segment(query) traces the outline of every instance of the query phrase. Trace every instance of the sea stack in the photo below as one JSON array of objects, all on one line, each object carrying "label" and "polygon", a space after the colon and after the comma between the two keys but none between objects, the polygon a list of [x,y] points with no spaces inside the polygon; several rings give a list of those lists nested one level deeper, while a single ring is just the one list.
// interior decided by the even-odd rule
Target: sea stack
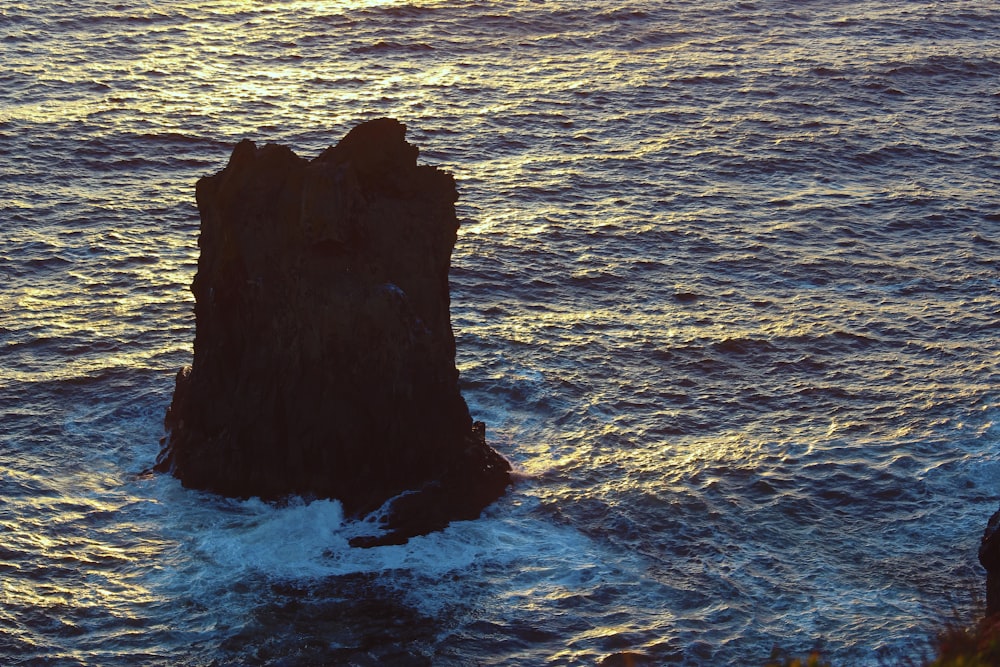
[{"label": "sea stack", "polygon": [[453,176],[434,167],[417,164],[418,149],[405,141],[406,126],[391,118],[365,122],[310,162],[284,146],[240,141],[222,172],[198,180],[196,194],[201,220],[200,255],[194,283],[196,333],[192,366],[180,370],[165,421],[167,435],[155,469],[177,476],[185,486],[237,497],[280,499],[290,495],[340,499],[347,515],[365,515],[396,497],[385,517],[388,534],[357,541],[360,546],[399,542],[446,526],[452,520],[478,518],[483,508],[502,495],[510,481],[510,464],[486,443],[483,423],[474,422],[459,389],[454,337],[450,322],[448,273],[459,224],[453,206],[458,197]]}]

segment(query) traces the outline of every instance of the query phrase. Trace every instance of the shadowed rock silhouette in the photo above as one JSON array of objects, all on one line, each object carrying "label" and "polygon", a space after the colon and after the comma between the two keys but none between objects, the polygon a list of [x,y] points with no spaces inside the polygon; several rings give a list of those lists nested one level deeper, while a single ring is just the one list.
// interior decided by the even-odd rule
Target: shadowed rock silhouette
[{"label": "shadowed rock silhouette", "polygon": [[1000,614],[1000,509],[989,518],[981,540],[978,557],[981,564],[987,572],[986,589],[986,616],[990,617]]},{"label": "shadowed rock silhouette", "polygon": [[508,462],[486,444],[484,424],[473,421],[459,390],[447,275],[459,225],[453,208],[458,195],[452,176],[434,167],[417,165],[417,148],[405,141],[406,126],[392,119],[380,119],[358,125],[340,142],[309,162],[282,146],[240,141],[223,171],[197,181],[196,196],[201,219],[200,256],[194,283],[196,333],[192,366],[180,370],[165,421],[167,432],[155,469],[175,474],[185,485],[230,496],[276,499],[291,495],[340,499],[348,515],[365,515],[393,499],[384,518],[389,534],[356,540],[360,546],[399,542],[446,526],[450,520],[477,518],[484,507],[502,495],[510,481]]}]

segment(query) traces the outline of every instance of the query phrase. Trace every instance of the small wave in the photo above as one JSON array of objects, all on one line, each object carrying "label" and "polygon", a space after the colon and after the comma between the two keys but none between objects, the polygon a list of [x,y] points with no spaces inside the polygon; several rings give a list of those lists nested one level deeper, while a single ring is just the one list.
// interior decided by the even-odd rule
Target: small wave
[{"label": "small wave", "polygon": [[715,74],[707,74],[705,75],[683,76],[671,79],[671,83],[682,85],[699,85],[703,84],[714,85],[729,85],[737,83],[737,79],[731,75]]},{"label": "small wave", "polygon": [[825,348],[835,352],[863,349],[881,343],[878,338],[868,335],[850,331],[838,330],[831,333],[824,333],[817,336],[791,336],[788,340],[804,345],[807,349],[821,350]]},{"label": "small wave", "polygon": [[810,71],[817,76],[835,78],[845,77],[845,71],[836,68],[823,66],[817,66]]},{"label": "small wave", "polygon": [[979,76],[985,77],[992,76],[1000,72],[1000,61],[985,58],[975,59],[959,56],[949,56],[933,55],[915,62],[891,66],[887,70],[888,74],[894,76],[936,76],[944,74],[953,74],[965,78]]},{"label": "small wave", "polygon": [[364,7],[359,13],[361,14],[378,18],[385,17],[396,20],[399,19],[422,18],[441,10],[435,4],[424,4],[405,2],[407,3],[389,3]]},{"label": "small wave", "polygon": [[673,294],[673,299],[680,303],[687,304],[691,304],[703,298],[703,295],[694,292],[686,291],[680,291]]},{"label": "small wave", "polygon": [[596,16],[598,20],[609,22],[632,21],[636,21],[643,22],[650,18],[649,12],[639,9],[616,8],[615,9],[598,12]]},{"label": "small wave", "polygon": [[434,47],[429,44],[421,42],[408,43],[380,41],[373,44],[354,47],[349,50],[353,53],[361,54],[374,53],[418,53],[422,52],[433,51]]},{"label": "small wave", "polygon": [[778,350],[773,343],[767,340],[752,338],[728,338],[712,345],[713,349],[724,354],[746,355],[751,354],[769,354]]},{"label": "small wave", "polygon": [[869,149],[859,153],[854,158],[855,162],[868,166],[883,166],[898,161],[918,161],[926,163],[943,164],[957,159],[959,156],[953,153],[930,148],[925,144],[900,141],[896,143],[884,145]]}]

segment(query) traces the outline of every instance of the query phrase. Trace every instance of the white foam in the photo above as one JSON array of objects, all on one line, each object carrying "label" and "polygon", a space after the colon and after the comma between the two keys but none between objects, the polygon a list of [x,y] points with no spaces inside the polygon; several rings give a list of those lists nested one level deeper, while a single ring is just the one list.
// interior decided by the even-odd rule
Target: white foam
[{"label": "white foam", "polygon": [[[398,586],[408,603],[430,615],[461,601],[471,580],[481,582],[502,599],[529,599],[533,596],[556,597],[597,580],[620,580],[632,583],[645,570],[638,558],[615,551],[569,526],[559,525],[533,513],[534,498],[510,494],[493,506],[479,520],[454,522],[442,531],[412,538],[405,544],[356,549],[348,544],[352,537],[372,534],[373,522],[345,520],[339,501],[296,501],[280,507],[254,499],[243,501],[230,500],[180,488],[176,481],[160,475],[162,505],[172,507],[160,517],[170,523],[169,532],[176,538],[177,571],[165,571],[163,584],[177,594],[203,595],[202,591],[224,591],[241,578],[261,576],[284,581],[305,583],[328,577],[355,574],[378,574],[383,585]],[[419,579],[419,587],[409,585]]]},{"label": "white foam", "polygon": [[212,562],[229,570],[258,570],[264,573],[295,578],[405,569],[434,576],[465,568],[482,560],[498,563],[509,563],[524,558],[555,558],[564,564],[586,558],[596,548],[585,536],[570,528],[557,528],[546,522],[518,517],[496,517],[454,522],[442,531],[412,538],[406,544],[354,549],[347,544],[351,537],[370,534],[375,526],[369,521],[345,521],[340,502],[328,500],[306,502],[298,500],[279,507],[252,498],[246,501],[229,501],[213,509],[217,514],[213,520],[203,516],[191,536],[193,546]]},{"label": "white foam", "polygon": [[250,570],[279,577],[300,577],[321,576],[328,573],[323,554],[329,548],[344,548],[348,545],[342,533],[343,523],[343,512],[339,501],[319,500],[308,503],[298,500],[281,507],[273,506],[256,499],[234,503],[234,512],[220,518],[220,524],[198,532],[194,539],[195,548],[212,562],[230,572]]}]

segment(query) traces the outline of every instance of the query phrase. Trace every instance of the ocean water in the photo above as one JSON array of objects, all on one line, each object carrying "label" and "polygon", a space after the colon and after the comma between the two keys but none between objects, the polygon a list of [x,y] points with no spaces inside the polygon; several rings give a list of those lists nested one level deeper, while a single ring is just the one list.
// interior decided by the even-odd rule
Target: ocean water
[{"label": "ocean water", "polygon": [[[1000,501],[1000,160],[1000,14],[992,0],[542,2],[527,0],[0,1],[0,663],[6,665],[592,665],[626,651],[652,665],[760,665],[776,645],[800,654],[817,647],[837,665],[868,665],[917,654],[944,616],[976,617],[984,574],[975,556],[983,525]],[[347,542],[369,526],[345,517],[335,499],[270,505],[184,490],[174,478],[142,473],[154,460],[177,369],[190,361],[195,326],[189,289],[198,256],[194,182],[223,168],[236,141],[280,142],[311,158],[359,122],[382,115],[402,119],[425,161],[457,175],[462,225],[451,268],[452,310],[464,394],[491,441],[518,469],[518,484],[481,518],[396,546],[353,550]]]}]

